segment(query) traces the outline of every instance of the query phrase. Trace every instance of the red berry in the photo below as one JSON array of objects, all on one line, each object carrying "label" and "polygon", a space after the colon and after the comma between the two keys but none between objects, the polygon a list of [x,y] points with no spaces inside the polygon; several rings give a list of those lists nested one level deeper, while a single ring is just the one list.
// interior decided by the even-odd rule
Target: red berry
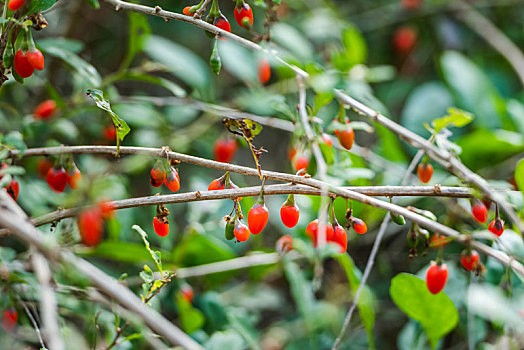
[{"label": "red berry", "polygon": [[341,253],[345,253],[347,249],[347,234],[345,230],[341,225],[337,224],[335,225],[334,226],[334,232],[333,236],[332,241],[336,243],[340,246],[339,252]]},{"label": "red berry", "polygon": [[270,79],[271,75],[271,67],[269,61],[265,59],[263,59],[259,61],[258,68],[258,78],[260,83],[263,84],[267,83]]},{"label": "red berry", "polygon": [[234,235],[236,239],[240,242],[244,242],[245,241],[249,238],[250,234],[250,232],[247,226],[244,224],[240,222],[238,222],[235,226],[234,231]]},{"label": "red berry", "polygon": [[[349,126],[346,127],[348,128],[341,130],[335,130],[335,133],[338,137],[339,142],[341,146],[350,151],[354,143],[354,130]],[[349,124],[349,121],[347,121],[347,124]]]},{"label": "red berry", "polygon": [[496,235],[500,237],[504,231],[504,221],[499,218],[494,219],[496,220],[491,221],[491,222],[488,227],[488,230]]},{"label": "red berry", "polygon": [[220,179],[216,179],[212,181],[208,187],[209,192],[210,191],[215,190],[221,190],[225,189],[225,183]]},{"label": "red berry", "polygon": [[6,190],[11,197],[16,201],[18,197],[19,193],[19,184],[13,177],[11,181],[5,188]]},{"label": "red berry", "polygon": [[165,181],[166,186],[173,192],[177,192],[180,188],[180,181],[178,173],[173,167],[170,167],[170,171],[167,175]]},{"label": "red berry", "polygon": [[150,172],[150,184],[155,187],[159,187],[163,184],[166,179],[166,175],[165,170],[164,171],[162,164],[162,160],[161,162],[160,160],[156,162],[154,166]]},{"label": "red berry", "polygon": [[277,240],[276,245],[276,251],[282,254],[291,251],[293,248],[292,244],[293,238],[289,235],[284,235]]},{"label": "red berry", "polygon": [[187,284],[185,284],[181,286],[180,291],[181,295],[190,303],[192,303],[194,298],[194,292],[191,286]]},{"label": "red berry", "polygon": [[64,191],[65,188],[67,183],[67,174],[64,168],[62,167],[54,167],[50,169],[49,170],[47,174],[46,179],[46,180],[48,184],[52,190],[59,193]]},{"label": "red berry", "polygon": [[325,144],[330,147],[332,146],[332,141],[331,137],[327,134],[323,133],[322,135],[322,139]]},{"label": "red berry", "polygon": [[78,216],[77,221],[80,234],[83,243],[87,246],[93,247],[99,244],[102,238],[103,228],[103,216],[102,212],[98,206],[94,206],[83,210]]},{"label": "red berry", "polygon": [[286,206],[284,202],[280,210],[280,212],[281,220],[285,226],[290,228],[294,227],[298,223],[299,217],[299,210],[297,206],[295,205],[291,206],[291,205]]},{"label": "red berry", "polygon": [[18,318],[18,313],[16,309],[12,307],[7,309],[6,309],[3,314],[2,321],[2,326],[6,331],[10,332],[15,328]]},{"label": "red berry", "polygon": [[426,284],[428,289],[432,294],[436,294],[440,292],[444,287],[446,283],[448,276],[448,270],[446,264],[438,265],[433,261],[428,269],[426,275]]},{"label": "red berry", "polygon": [[[0,171],[9,167],[8,166],[6,163],[1,163],[0,161]],[[0,179],[2,179],[4,175],[0,174]]]},{"label": "red berry", "polygon": [[248,29],[253,25],[253,14],[252,10],[249,5],[244,2],[243,3],[241,8],[235,7],[234,12],[234,16],[238,24],[242,27]]},{"label": "red berry", "polygon": [[417,35],[416,31],[412,28],[408,26],[404,26],[396,30],[393,36],[393,46],[396,52],[401,55],[406,55],[412,50],[415,45],[417,39]]},{"label": "red berry", "polygon": [[41,103],[37,106],[35,108],[33,112],[34,118],[36,119],[43,120],[47,120],[51,118],[54,114],[56,112],[57,106],[55,101],[53,100],[46,100]]},{"label": "red berry", "polygon": [[479,255],[476,251],[472,250],[470,254],[468,254],[464,252],[461,254],[461,263],[464,268],[468,271],[472,271],[473,270],[478,266],[479,262]]},{"label": "red berry", "polygon": [[67,173],[67,182],[72,190],[76,189],[81,179],[81,173],[77,167],[75,166],[71,173]]},{"label": "red berry", "polygon": [[99,202],[99,207],[101,211],[104,218],[107,219],[108,219],[114,216],[114,213],[117,208],[116,208],[115,204],[109,201],[104,200]]},{"label": "red berry", "polygon": [[[217,27],[224,30],[228,32],[231,32],[231,29],[230,24],[226,17],[222,14],[220,14],[220,17],[215,19],[213,24]],[[224,39],[222,38],[222,40],[226,40]]]},{"label": "red berry", "polygon": [[190,10],[191,10],[192,6],[188,6],[183,9],[183,14],[184,14],[188,16],[194,16],[194,11],[192,14]]},{"label": "red berry", "polygon": [[214,154],[214,159],[219,162],[230,163],[234,157],[238,147],[235,139],[219,139],[215,141],[213,150]]},{"label": "red berry", "polygon": [[267,223],[269,213],[267,207],[263,204],[259,204],[257,203],[249,210],[248,215],[248,219],[247,219],[250,232],[255,235],[260,233],[265,227]]},{"label": "red berry", "polygon": [[401,0],[401,4],[403,8],[410,10],[416,9],[420,7],[422,0]]},{"label": "red berry", "polygon": [[46,178],[48,171],[53,167],[53,163],[46,158],[42,158],[37,161],[37,169],[38,175],[42,178]]},{"label": "red berry", "polygon": [[476,200],[473,205],[472,208],[472,214],[475,220],[480,223],[485,223],[487,219],[487,209],[485,205],[480,201]]},{"label": "red berry", "polygon": [[154,230],[158,236],[163,237],[167,236],[169,232],[169,225],[168,220],[166,216],[155,216],[153,220],[153,224]]},{"label": "red berry", "polygon": [[307,169],[309,165],[309,158],[305,156],[301,155],[299,156],[297,156],[293,164],[296,172],[297,171],[304,169]]},{"label": "red berry", "polygon": [[[318,219],[315,219],[308,224],[305,231],[307,236],[312,240],[314,246],[315,248],[318,244],[319,235],[318,228]],[[328,223],[326,223],[325,234],[325,240],[328,241],[332,241],[334,233],[334,230],[332,225]]]},{"label": "red berry", "polygon": [[35,69],[39,70],[43,70],[44,66],[44,57],[40,50],[38,50],[38,49],[33,47],[29,50],[27,54],[27,58],[29,62]]},{"label": "red berry", "polygon": [[446,237],[438,235],[439,234],[435,234],[431,236],[430,240],[430,244],[432,248],[437,248],[442,247],[448,244],[449,243]]},{"label": "red berry", "polygon": [[26,0],[10,0],[8,3],[8,7],[11,11],[15,11],[22,7],[25,1]]},{"label": "red berry", "polygon": [[116,140],[116,136],[117,136],[116,130],[113,125],[109,125],[102,130],[102,134],[105,140],[112,142]]},{"label": "red berry", "polygon": [[365,234],[367,231],[367,227],[366,223],[362,220],[358,218],[353,218],[352,221],[352,226],[356,233],[361,234]]},{"label": "red berry", "polygon": [[26,78],[32,75],[35,69],[34,68],[29,62],[27,56],[20,50],[19,49],[15,55],[14,62],[14,67],[16,72],[20,77],[25,78]]},{"label": "red berry", "polygon": [[420,181],[424,183],[428,183],[431,179],[433,174],[433,168],[432,164],[420,163],[417,168],[417,174]]}]

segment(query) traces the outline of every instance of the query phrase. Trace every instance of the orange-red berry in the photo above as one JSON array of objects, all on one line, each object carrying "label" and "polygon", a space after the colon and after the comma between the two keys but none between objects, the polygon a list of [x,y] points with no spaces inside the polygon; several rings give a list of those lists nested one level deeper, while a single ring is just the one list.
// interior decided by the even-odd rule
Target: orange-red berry
[{"label": "orange-red berry", "polygon": [[153,220],[153,224],[154,230],[158,236],[163,237],[167,236],[169,232],[169,225],[168,220],[166,216],[155,216]]},{"label": "orange-red berry", "polygon": [[219,162],[230,163],[233,159],[235,155],[238,148],[237,143],[235,139],[219,139],[215,141],[213,149],[214,159]]},{"label": "orange-red berry", "polygon": [[240,222],[238,222],[235,226],[234,231],[234,235],[236,239],[240,242],[244,242],[244,241],[248,240],[249,236],[250,236],[250,232],[247,226],[244,224]]},{"label": "orange-red berry", "polygon": [[57,109],[57,106],[55,101],[50,99],[51,100],[48,100],[44,101],[34,108],[33,113],[35,119],[43,120],[47,120],[51,118],[55,113]]},{"label": "orange-red berry", "polygon": [[474,250],[469,253],[469,254],[465,252],[461,253],[461,263],[464,268],[468,271],[472,271],[473,270],[478,266],[480,257],[478,253]]},{"label": "orange-red berry", "polygon": [[446,264],[438,265],[434,262],[432,262],[426,273],[426,284],[428,289],[432,294],[436,294],[440,292],[445,286],[448,276],[448,270]]},{"label": "orange-red berry", "polygon": [[79,213],[77,220],[79,230],[82,241],[85,245],[91,247],[95,246],[99,244],[102,238],[103,230],[103,217],[102,212],[98,206],[96,206],[85,209]]},{"label": "orange-red berry", "polygon": [[420,163],[417,168],[417,173],[419,180],[423,183],[427,183],[431,180],[433,173],[433,167],[431,164],[425,163]]},{"label": "orange-red berry", "polygon": [[267,223],[269,214],[267,207],[263,204],[256,203],[249,211],[248,214],[248,226],[251,233],[256,235],[260,233],[265,227]]}]

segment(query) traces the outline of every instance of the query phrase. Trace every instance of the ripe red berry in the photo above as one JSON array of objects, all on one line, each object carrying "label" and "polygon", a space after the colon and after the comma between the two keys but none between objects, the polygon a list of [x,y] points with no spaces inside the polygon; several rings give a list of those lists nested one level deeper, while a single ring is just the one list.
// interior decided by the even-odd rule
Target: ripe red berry
[{"label": "ripe red berry", "polygon": [[258,78],[260,83],[263,84],[267,83],[270,79],[271,75],[271,67],[269,61],[265,59],[263,59],[259,61],[258,66]]},{"label": "ripe red berry", "polygon": [[361,219],[357,218],[353,218],[351,224],[356,233],[361,234],[365,234],[367,231],[367,226],[365,222]]},{"label": "ripe red berry", "polygon": [[102,130],[102,135],[104,139],[110,142],[112,142],[116,140],[116,135],[117,137],[116,130],[113,125],[109,125]]},{"label": "ripe red berry", "polygon": [[2,326],[6,331],[10,332],[15,328],[18,318],[18,313],[16,309],[12,307],[7,309],[3,312],[2,321]]},{"label": "ripe red berry", "polygon": [[183,297],[190,303],[192,303],[194,298],[194,292],[191,286],[187,284],[183,284],[180,289],[180,292]]},{"label": "ripe red berry", "polygon": [[431,180],[433,173],[433,166],[430,164],[424,163],[420,163],[417,168],[417,173],[418,177],[422,183],[427,183]]},{"label": "ripe red berry", "polygon": [[104,218],[107,219],[108,219],[114,216],[114,211],[115,213],[116,208],[115,204],[109,201],[104,200],[99,202],[99,207],[101,211]]},{"label": "ripe red berry", "polygon": [[154,230],[158,236],[163,237],[167,236],[169,232],[169,225],[168,220],[166,216],[155,216],[153,220],[153,224]]},{"label": "ripe red berry", "polygon": [[70,173],[67,173],[67,182],[72,190],[76,189],[81,179],[81,173],[77,167],[75,165],[74,168]]},{"label": "ripe red berry", "polygon": [[422,2],[422,0],[401,0],[401,4],[403,8],[410,10],[416,9],[419,8]]},{"label": "ripe red berry", "polygon": [[345,230],[341,225],[337,224],[335,225],[334,226],[334,232],[333,236],[332,241],[336,243],[340,246],[339,252],[341,253],[345,253],[347,249],[347,234]]},{"label": "ripe red berry", "polygon": [[393,36],[393,47],[396,52],[400,55],[405,55],[409,53],[413,48],[417,40],[417,33],[413,28],[408,26],[404,26],[396,30]]},{"label": "ripe red berry", "polygon": [[29,62],[26,54],[25,54],[20,50],[19,49],[15,55],[14,62],[14,67],[16,72],[20,77],[25,78],[26,78],[32,75],[35,69],[34,68]]},{"label": "ripe red berry", "polygon": [[10,0],[8,3],[8,7],[11,11],[15,11],[22,7],[25,1],[26,0]]},{"label": "ripe red berry", "polygon": [[34,118],[36,119],[43,120],[47,120],[51,118],[55,113],[57,108],[56,102],[53,100],[46,100],[41,103],[37,106],[35,108],[33,112]]},{"label": "ripe red berry", "polygon": [[485,205],[481,201],[475,200],[471,211],[474,218],[477,222],[481,223],[485,223],[487,219],[487,209]]},{"label": "ripe red berry", "polygon": [[217,179],[214,179],[210,184],[208,187],[209,192],[210,191],[215,190],[221,190],[225,189],[225,182],[221,181],[221,178]]},{"label": "ripe red berry", "polygon": [[306,170],[308,168],[309,164],[309,158],[305,156],[301,155],[300,155],[295,158],[293,164],[296,172],[297,171],[304,169]]},{"label": "ripe red berry", "polygon": [[236,239],[240,242],[244,242],[244,241],[248,240],[249,236],[250,236],[250,232],[247,226],[239,221],[235,226],[234,231],[234,235]]},{"label": "ripe red berry", "polygon": [[248,29],[253,25],[253,14],[252,10],[249,5],[244,2],[243,2],[241,7],[235,7],[234,12],[234,16],[238,24],[242,27]]},{"label": "ripe red berry", "polygon": [[469,253],[463,252],[461,255],[461,263],[464,268],[468,271],[472,271],[473,270],[478,266],[480,257],[478,253],[474,250]]},{"label": "ripe red berry", "polygon": [[166,176],[165,183],[168,188],[173,192],[177,192],[180,188],[180,180],[177,170],[172,167],[170,167],[170,171]]},{"label": "ripe red berry", "polygon": [[[319,237],[320,235],[318,231],[318,219],[315,219],[308,224],[306,228],[306,234],[310,239],[313,243],[313,244],[315,248],[318,244]],[[325,240],[327,241],[331,241],[333,240],[334,230],[332,225],[328,223],[326,223],[325,232]]]},{"label": "ripe red berry", "polygon": [[293,240],[291,236],[289,235],[284,235],[277,240],[276,245],[276,251],[282,254],[291,251],[293,248],[292,244]]},{"label": "ripe red berry", "polygon": [[19,184],[13,177],[11,181],[5,188],[6,190],[11,197],[16,201],[18,197],[19,193]]},{"label": "ripe red berry", "polygon": [[[337,135],[339,142],[341,146],[350,151],[354,143],[354,130],[349,126],[346,127],[348,128],[341,130],[335,130],[335,134]],[[347,121],[347,124],[349,124],[349,121]]]},{"label": "ripe red berry", "polygon": [[432,262],[426,273],[426,284],[428,289],[432,294],[436,294],[440,292],[444,287],[446,283],[448,276],[448,270],[446,264],[438,265],[434,262]]},{"label": "ripe red berry", "polygon": [[183,9],[183,14],[187,15],[188,16],[194,16],[194,13],[190,13],[192,12],[190,11],[192,7],[193,6],[188,6]]},{"label": "ripe red berry", "polygon": [[256,203],[249,211],[248,214],[248,219],[247,219],[250,232],[255,235],[260,233],[265,227],[267,223],[269,213],[267,207],[263,204]]},{"label": "ripe red berry", "polygon": [[82,210],[78,216],[77,221],[80,234],[83,244],[91,247],[95,246],[99,244],[102,238],[103,228],[103,217],[102,212],[98,206],[95,206]]},{"label": "ripe red berry", "polygon": [[219,162],[230,163],[234,157],[238,147],[235,139],[217,139],[214,144],[213,152],[214,154],[214,160]]},{"label": "ripe red berry", "polygon": [[295,205],[288,205],[287,207],[285,202],[281,207],[280,212],[281,220],[285,226],[290,228],[294,227],[298,223],[299,217],[299,210],[297,206]]},{"label": "ripe red berry", "polygon": [[49,160],[46,158],[42,158],[37,161],[37,171],[38,175],[42,178],[46,178],[48,171],[53,167],[53,163]]},{"label": "ripe red berry", "polygon": [[162,161],[161,162],[160,160],[156,162],[154,166],[150,172],[150,184],[155,187],[160,187],[164,182],[166,178],[166,174],[164,168],[163,170]]},{"label": "ripe red berry", "polygon": [[64,168],[55,166],[50,169],[49,170],[46,177],[46,180],[51,189],[56,192],[59,193],[63,192],[66,186],[67,182],[67,174]]},{"label": "ripe red berry", "polygon": [[488,230],[496,235],[500,237],[504,231],[504,221],[499,218],[494,219],[496,220],[491,221],[491,222],[488,227]]},{"label": "ripe red berry", "polygon": [[[231,32],[231,29],[230,24],[226,17],[221,13],[220,12],[220,17],[215,19],[213,23],[215,26],[228,32]],[[224,40],[226,39],[222,38],[220,39]]]},{"label": "ripe red berry", "polygon": [[32,47],[34,48],[30,48],[27,54],[27,58],[29,62],[35,69],[39,70],[43,70],[44,66],[44,57],[41,51],[36,48]]}]

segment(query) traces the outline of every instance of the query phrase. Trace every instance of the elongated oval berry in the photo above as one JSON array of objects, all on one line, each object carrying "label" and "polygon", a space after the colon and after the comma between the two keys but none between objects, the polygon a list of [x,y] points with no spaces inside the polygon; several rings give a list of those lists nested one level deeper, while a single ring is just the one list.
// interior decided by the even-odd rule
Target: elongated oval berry
[{"label": "elongated oval berry", "polygon": [[345,230],[341,225],[337,224],[335,225],[334,226],[334,231],[332,241],[336,243],[340,246],[339,253],[345,253],[347,249],[347,234]]},{"label": "elongated oval berry", "polygon": [[269,214],[267,207],[263,204],[259,204],[257,203],[249,210],[248,215],[248,226],[251,233],[256,235],[260,233],[265,227],[267,223]]},{"label": "elongated oval berry", "polygon": [[305,156],[301,155],[300,155],[296,157],[293,163],[296,172],[297,171],[304,169],[307,169],[309,165],[309,158]]},{"label": "elongated oval berry", "polygon": [[240,26],[244,28],[249,29],[252,27],[253,23],[253,12],[249,5],[244,2],[243,2],[241,7],[235,7],[234,11],[234,15],[235,19]]},{"label": "elongated oval berry", "polygon": [[190,303],[192,303],[194,299],[194,293],[193,289],[190,285],[186,284],[183,284],[180,289],[180,292],[183,297]]},{"label": "elongated oval berry", "polygon": [[19,184],[13,177],[11,181],[5,188],[6,190],[9,195],[16,201],[18,197],[19,193]]},{"label": "elongated oval berry", "polygon": [[293,243],[293,238],[289,235],[284,235],[277,240],[276,245],[276,251],[281,254],[291,251],[293,248],[292,241]]},{"label": "elongated oval berry", "polygon": [[408,26],[403,27],[399,28],[394,32],[392,42],[393,40],[393,47],[395,51],[398,55],[402,56],[406,55],[411,52],[415,45],[417,40],[417,32],[413,28]]},{"label": "elongated oval berry", "polygon": [[237,143],[235,139],[217,139],[214,144],[213,151],[215,161],[226,163],[230,163],[233,159],[235,155],[238,148]]},{"label": "elongated oval berry", "polygon": [[[231,32],[231,27],[229,22],[225,16],[221,13],[220,12],[220,16],[214,20],[213,25],[225,31],[230,32]],[[224,38],[220,38],[220,40],[227,40]]]},{"label": "elongated oval berry", "polygon": [[180,181],[178,173],[172,166],[169,173],[166,176],[165,183],[168,188],[173,192],[177,192],[180,188]]},{"label": "elongated oval berry", "polygon": [[[315,219],[308,224],[306,228],[306,234],[310,239],[313,243],[313,244],[315,248],[318,244],[319,236],[318,223],[318,219]],[[325,240],[328,241],[332,241],[334,233],[333,227],[330,223],[326,223],[325,232]]]},{"label": "elongated oval berry", "polygon": [[53,167],[53,163],[49,160],[46,158],[42,158],[37,161],[37,171],[38,175],[42,178],[46,178],[48,171]]},{"label": "elongated oval berry", "polygon": [[228,221],[227,221],[225,229],[225,238],[228,240],[232,240],[234,237],[235,239],[234,231],[235,227],[234,220],[230,220]]},{"label": "elongated oval berry", "polygon": [[59,193],[63,192],[66,186],[67,182],[67,174],[64,168],[62,167],[52,167],[48,172],[46,178],[46,180],[51,189],[56,192]]},{"label": "elongated oval berry", "polygon": [[284,203],[281,208],[280,211],[281,220],[285,226],[290,228],[294,227],[298,223],[299,217],[299,210],[295,203],[295,205],[291,206],[292,205],[286,206],[285,204],[287,203]]},{"label": "elongated oval berry", "polygon": [[487,209],[485,205],[481,201],[475,200],[475,201],[472,207],[472,214],[475,220],[480,223],[485,223],[487,219]]},{"label": "elongated oval berry", "polygon": [[196,11],[193,12],[192,9],[193,6],[188,6],[183,9],[183,14],[184,14],[188,16],[194,16],[194,14]]},{"label": "elongated oval berry", "polygon": [[20,77],[25,78],[30,77],[33,73],[35,69],[29,62],[26,54],[25,54],[20,50],[19,49],[15,55],[14,62],[14,67],[16,72]]},{"label": "elongated oval berry", "polygon": [[217,179],[214,179],[210,184],[208,187],[209,192],[210,191],[215,190],[221,190],[225,189],[225,182],[223,182],[222,183],[221,178]]},{"label": "elongated oval berry", "polygon": [[473,270],[478,266],[480,258],[478,253],[474,250],[469,253],[463,252],[461,254],[461,263],[464,268],[468,271],[472,271]]},{"label": "elongated oval berry", "polygon": [[488,230],[496,235],[500,237],[504,231],[504,221],[499,218],[494,219],[496,220],[491,221],[491,222],[488,227]]},{"label": "elongated oval berry", "polygon": [[250,232],[247,226],[239,221],[235,226],[234,233],[235,238],[240,242],[244,242],[244,241],[248,240],[249,236],[250,236]]},{"label": "elongated oval berry", "polygon": [[41,51],[34,47],[28,50],[27,57],[29,62],[35,69],[39,70],[43,70],[44,66],[44,57]]},{"label": "elongated oval berry", "polygon": [[449,242],[447,238],[443,236],[437,235],[439,234],[435,234],[431,236],[430,241],[430,247],[433,248],[437,248],[442,247],[448,244]]},{"label": "elongated oval berry", "polygon": [[102,212],[98,206],[94,206],[83,210],[79,214],[77,219],[78,227],[82,241],[84,245],[92,247],[98,245],[102,239],[103,229],[103,216]]},{"label": "elongated oval berry", "polygon": [[428,289],[432,294],[436,294],[440,292],[444,288],[447,281],[448,275],[448,270],[446,264],[438,265],[432,260],[431,264],[426,273],[426,284]]},{"label": "elongated oval berry", "polygon": [[[346,129],[342,130],[335,130],[335,134],[337,135],[339,142],[341,146],[350,151],[354,143],[354,130],[349,126],[347,126]],[[347,121],[347,124],[349,124],[349,121]]]},{"label": "elongated oval berry", "polygon": [[117,209],[114,203],[106,200],[103,200],[99,202],[99,207],[101,211],[104,218],[104,219],[108,219],[113,217],[116,209]]},{"label": "elongated oval berry", "polygon": [[352,226],[356,233],[361,234],[365,234],[367,231],[367,226],[365,222],[361,219],[357,218],[353,218],[352,221]]},{"label": "elongated oval berry", "polygon": [[420,163],[417,168],[417,174],[420,181],[424,183],[428,183],[431,179],[433,174],[433,168],[432,164]]},{"label": "elongated oval berry", "polygon": [[16,309],[12,307],[7,309],[3,312],[2,319],[2,326],[6,331],[11,332],[15,327],[17,323],[18,317],[18,313]]},{"label": "elongated oval berry", "polygon": [[271,67],[269,61],[265,59],[263,59],[259,61],[258,66],[258,78],[260,83],[263,84],[267,83],[270,80],[271,76]]},{"label": "elongated oval berry", "polygon": [[155,216],[153,220],[153,224],[154,230],[157,235],[161,237],[164,237],[168,235],[169,231],[169,225],[168,220],[166,216]]},{"label": "elongated oval berry", "polygon": [[111,124],[112,125],[109,125],[102,130],[102,135],[106,141],[112,142],[116,140],[116,136],[117,136],[115,127]]},{"label": "elongated oval berry", "polygon": [[67,182],[72,190],[76,189],[78,185],[82,178],[81,173],[77,167],[75,166],[73,170],[69,173],[67,173]]},{"label": "elongated oval berry", "polygon": [[158,160],[150,172],[150,184],[155,187],[159,187],[163,184],[166,179],[166,173],[163,167],[162,162],[161,160]]},{"label": "elongated oval berry", "polygon": [[10,0],[8,3],[8,7],[11,11],[15,11],[22,7],[25,1],[26,0]]},{"label": "elongated oval berry", "polygon": [[47,120],[51,118],[55,113],[57,109],[57,106],[55,101],[50,99],[42,102],[34,108],[33,113],[35,119],[43,120]]}]

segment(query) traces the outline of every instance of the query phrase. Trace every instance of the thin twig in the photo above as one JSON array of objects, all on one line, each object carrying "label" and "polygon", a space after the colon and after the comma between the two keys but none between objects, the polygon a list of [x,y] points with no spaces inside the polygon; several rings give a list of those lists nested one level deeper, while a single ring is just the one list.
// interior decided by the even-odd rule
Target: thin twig
[{"label": "thin twig", "polygon": [[126,321],[122,327],[117,327],[115,336],[114,336],[113,340],[108,346],[106,349],[106,350],[110,350],[111,349],[115,346],[119,344],[118,339],[123,332],[129,325],[130,324],[129,321]]},{"label": "thin twig", "polygon": [[32,324],[35,329],[37,336],[42,348],[46,348],[38,325],[30,310],[27,307],[25,302],[19,298],[19,301],[26,313]]}]

